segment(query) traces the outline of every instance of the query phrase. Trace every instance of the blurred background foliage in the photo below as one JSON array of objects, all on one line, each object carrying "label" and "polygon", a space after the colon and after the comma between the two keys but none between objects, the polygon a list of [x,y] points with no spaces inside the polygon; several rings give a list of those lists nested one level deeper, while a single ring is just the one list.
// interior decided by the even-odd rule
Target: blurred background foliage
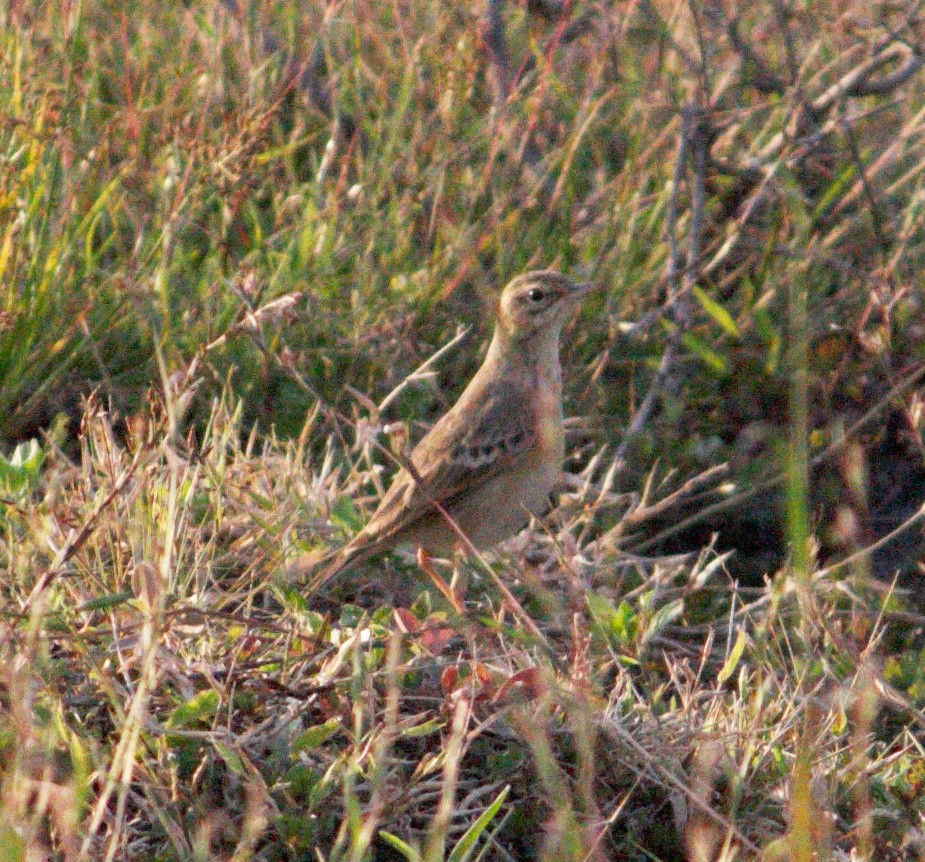
[{"label": "blurred background foliage", "polygon": [[[565,338],[569,413],[585,418],[575,425],[576,463],[601,444],[620,442],[672,340],[680,343],[654,410],[632,442],[627,482],[660,458],[687,473],[728,460],[746,488],[779,470],[787,438],[787,294],[796,273],[808,273],[807,341],[813,452],[833,442],[923,359],[923,105],[917,4],[662,4],[442,5],[425,0],[397,3],[112,3],[96,0],[61,5],[13,3],[5,13],[0,136],[0,277],[5,297],[0,324],[0,438],[8,447],[38,435],[62,414],[75,434],[82,396],[98,391],[122,420],[140,410],[148,391],[204,357],[194,420],[202,424],[215,393],[229,381],[244,403],[246,424],[296,437],[319,396],[346,417],[366,416],[377,402],[465,323],[473,335],[439,363],[439,386],[411,385],[395,403],[389,418],[430,421],[450,403],[479,362],[497,292],[509,277],[530,267],[554,266],[605,282],[607,294],[587,308]],[[859,436],[867,453],[894,450],[916,490],[921,490],[921,414],[894,400]],[[299,301],[284,318],[205,349],[264,303],[287,295]],[[680,302],[670,272],[673,243],[684,245],[696,231],[702,248]],[[685,107],[694,112],[705,158],[698,172],[688,158],[675,178]],[[320,444],[334,427],[328,411],[312,439]],[[699,178],[704,189],[698,210],[690,193]],[[837,464],[831,501],[841,500]]]}]

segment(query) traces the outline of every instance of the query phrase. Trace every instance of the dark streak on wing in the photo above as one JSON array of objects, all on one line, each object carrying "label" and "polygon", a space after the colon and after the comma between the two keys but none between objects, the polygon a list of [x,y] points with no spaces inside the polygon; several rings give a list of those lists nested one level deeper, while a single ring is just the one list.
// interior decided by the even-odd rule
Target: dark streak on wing
[{"label": "dark streak on wing", "polygon": [[[487,393],[463,427],[458,410],[450,410],[411,452],[411,461],[423,486],[404,469],[399,472],[370,522],[356,539],[364,542],[387,543],[392,536],[433,512],[433,501],[449,507],[459,496],[472,492],[505,468],[514,465],[536,442],[536,430],[528,400],[519,393]],[[421,456],[428,452],[426,464]]]}]

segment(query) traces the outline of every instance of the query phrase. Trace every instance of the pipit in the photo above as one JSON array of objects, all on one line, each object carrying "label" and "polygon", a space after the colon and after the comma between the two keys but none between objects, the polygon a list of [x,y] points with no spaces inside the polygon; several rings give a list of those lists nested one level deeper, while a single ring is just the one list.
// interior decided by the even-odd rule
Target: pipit
[{"label": "pipit", "polygon": [[559,357],[560,331],[594,285],[576,282],[554,271],[533,271],[514,278],[501,292],[495,331],[484,362],[453,407],[432,428],[410,453],[407,465],[398,472],[369,523],[311,579],[315,588],[362,561],[399,546],[410,546],[430,555],[441,555],[466,546],[460,532],[478,549],[490,547],[521,529],[531,516],[545,513],[550,493],[560,478],[564,456],[561,367]]}]

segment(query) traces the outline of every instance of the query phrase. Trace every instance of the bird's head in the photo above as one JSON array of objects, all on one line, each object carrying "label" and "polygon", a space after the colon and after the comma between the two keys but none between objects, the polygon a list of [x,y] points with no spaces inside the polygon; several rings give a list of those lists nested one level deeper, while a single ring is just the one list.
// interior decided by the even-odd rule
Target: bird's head
[{"label": "bird's head", "polygon": [[555,271],[545,270],[529,272],[516,277],[502,290],[498,311],[498,326],[509,338],[517,340],[534,337],[542,333],[558,334],[568,317],[581,303],[590,291],[597,287],[592,283],[579,283]]}]

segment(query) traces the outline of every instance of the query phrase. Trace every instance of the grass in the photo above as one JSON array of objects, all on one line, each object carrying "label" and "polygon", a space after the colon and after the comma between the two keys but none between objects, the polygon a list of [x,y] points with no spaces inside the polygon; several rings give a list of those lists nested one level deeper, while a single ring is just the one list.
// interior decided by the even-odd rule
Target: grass
[{"label": "grass", "polygon": [[[915,536],[922,491],[922,83],[915,4],[844,11],[839,4],[758,4],[734,20],[695,4],[573,5],[564,16],[504,5],[500,38],[477,9],[418,0],[400,4],[220,4],[11,4],[0,12],[0,110],[0,564],[0,848],[5,859],[545,860],[919,859],[925,857],[925,683],[919,546],[883,561],[871,546],[904,521]],[[392,467],[381,449],[419,432],[453,400],[479,362],[495,293],[511,274],[547,264],[606,283],[565,336],[570,478],[553,512],[487,560],[536,624],[525,626],[479,561],[438,568],[443,592],[406,559],[381,559],[319,595],[289,577],[294,558],[340,545],[371,512]],[[464,325],[471,330],[426,373],[412,373]]]}]

